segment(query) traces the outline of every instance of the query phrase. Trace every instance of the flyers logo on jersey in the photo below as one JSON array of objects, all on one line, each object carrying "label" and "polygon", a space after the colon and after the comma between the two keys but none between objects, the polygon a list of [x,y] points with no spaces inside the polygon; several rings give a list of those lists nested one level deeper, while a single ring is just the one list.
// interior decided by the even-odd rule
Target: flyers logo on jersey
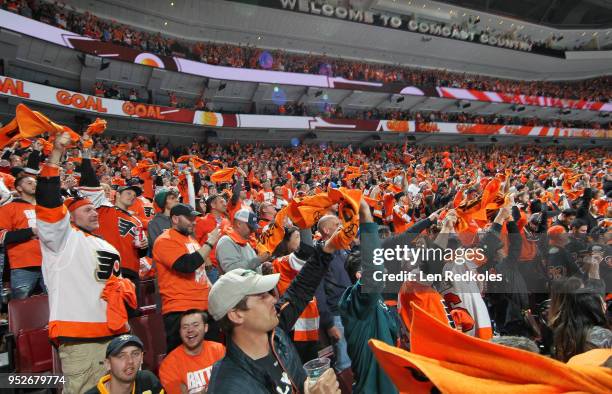
[{"label": "flyers logo on jersey", "polygon": [[119,219],[118,217],[118,224],[119,232],[122,237],[124,237],[128,234],[130,234],[134,237],[138,236],[137,235],[136,228],[136,224],[120,217]]},{"label": "flyers logo on jersey", "polygon": [[98,262],[98,266],[95,272],[96,279],[99,281],[105,281],[109,279],[111,275],[120,276],[120,256],[115,253],[107,251],[102,251],[98,250],[100,251],[96,251]]},{"label": "flyers logo on jersey", "polygon": [[144,207],[144,211],[145,217],[147,217],[148,218],[153,216],[154,211],[153,207]]}]

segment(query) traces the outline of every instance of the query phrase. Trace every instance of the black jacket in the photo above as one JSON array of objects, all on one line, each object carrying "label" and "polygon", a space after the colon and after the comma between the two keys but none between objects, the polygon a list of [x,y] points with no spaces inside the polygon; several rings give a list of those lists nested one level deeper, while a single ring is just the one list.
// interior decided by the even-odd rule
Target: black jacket
[{"label": "black jacket", "polygon": [[588,231],[597,226],[597,221],[589,211],[591,202],[593,198],[593,190],[589,188],[585,188],[581,200],[581,202],[577,210],[576,218],[582,220],[586,223],[588,227]]},{"label": "black jacket", "polygon": [[[300,358],[288,334],[293,328],[297,320],[312,298],[316,289],[326,273],[333,256],[323,252],[321,246],[312,249],[312,253],[307,262],[276,305],[280,324],[269,335],[270,347],[273,355],[287,374],[293,385],[293,391],[301,394],[306,377]],[[228,338],[225,357],[214,365],[208,389],[208,394],[235,393],[275,393],[275,385],[268,371],[263,370],[257,366],[255,362]]]}]

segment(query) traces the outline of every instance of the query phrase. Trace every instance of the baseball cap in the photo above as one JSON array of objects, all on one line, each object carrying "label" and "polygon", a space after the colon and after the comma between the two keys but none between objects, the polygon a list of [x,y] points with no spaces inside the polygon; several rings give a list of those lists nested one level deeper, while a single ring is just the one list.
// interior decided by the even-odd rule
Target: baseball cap
[{"label": "baseball cap", "polygon": [[246,209],[241,209],[235,213],[234,218],[235,220],[239,220],[246,223],[252,230],[256,230],[259,228],[256,215],[252,212]]},{"label": "baseball cap", "polygon": [[208,310],[212,317],[217,321],[222,318],[243,299],[247,296],[259,294],[267,292],[275,288],[280,278],[280,274],[262,275],[256,273],[255,271],[239,268],[230,271],[221,276],[215,283],[210,291],[208,301]]},{"label": "baseball cap", "polygon": [[120,193],[127,190],[132,190],[135,192],[136,196],[140,196],[142,194],[142,190],[139,186],[130,184],[128,185],[119,187],[118,189],[117,187],[117,192]]},{"label": "baseball cap", "polygon": [[130,345],[134,345],[138,347],[142,350],[144,350],[144,346],[141,340],[137,336],[129,334],[125,334],[114,338],[107,347],[106,352],[106,358],[117,355],[125,346]]},{"label": "baseball cap", "polygon": [[170,211],[170,216],[182,216],[195,217],[201,215],[198,211],[194,210],[190,205],[181,203],[177,203]]}]

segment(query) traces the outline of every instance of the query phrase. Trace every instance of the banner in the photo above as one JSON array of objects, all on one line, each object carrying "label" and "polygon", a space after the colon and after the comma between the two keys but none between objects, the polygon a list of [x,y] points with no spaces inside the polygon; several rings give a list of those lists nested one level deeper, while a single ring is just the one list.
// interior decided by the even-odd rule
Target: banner
[{"label": "banner", "polygon": [[544,55],[565,58],[565,51],[536,46],[530,42],[520,39],[510,39],[493,36],[485,32],[476,32],[463,29],[454,24],[449,25],[433,22],[418,21],[394,14],[389,14],[375,10],[361,10],[341,5],[323,4],[310,0],[232,0],[237,2],[302,13],[318,16],[394,29],[464,41],[481,44],[494,46],[507,49],[538,53]]},{"label": "banner", "polygon": [[470,89],[439,87],[436,89],[439,96],[443,98],[458,99],[503,103],[527,105],[546,107],[553,107],[584,110],[603,111],[612,111],[612,103],[592,102],[582,100],[562,99],[539,96],[533,96],[509,94],[496,92],[489,92]]},{"label": "banner", "polygon": [[612,130],[560,129],[541,127],[461,124],[449,123],[423,123],[415,124],[415,121],[397,120],[370,120],[332,119],[320,117],[237,114],[224,114],[212,112],[153,105],[100,97],[65,90],[8,77],[0,76],[0,95],[13,97],[38,103],[62,107],[102,116],[110,116],[147,119],[159,121],[183,123],[207,127],[257,129],[322,130],[356,132],[384,132],[405,133],[422,132],[464,134],[485,134],[489,135],[502,134],[524,135],[548,137],[585,137],[612,138]]},{"label": "banner", "polygon": [[465,135],[509,135],[539,137],[564,137],[587,138],[612,138],[612,130],[595,129],[562,128],[539,126],[496,125],[448,123],[426,122],[424,123],[416,123],[415,127],[417,133],[467,134]]},{"label": "banner", "polygon": [[300,86],[388,93],[418,96],[425,96],[489,101],[493,101],[490,97],[505,97],[494,102],[518,102],[525,101],[529,105],[545,106],[563,108],[585,109],[612,112],[612,103],[591,102],[519,95],[514,96],[500,93],[451,88],[415,86],[406,85],[402,82],[387,83],[349,80],[342,77],[332,77],[325,75],[318,75],[216,66],[182,58],[157,55],[107,42],[102,42],[57,28],[4,10],[0,10],[0,27],[39,39],[96,56],[108,58],[205,77],[222,80],[291,85]]}]

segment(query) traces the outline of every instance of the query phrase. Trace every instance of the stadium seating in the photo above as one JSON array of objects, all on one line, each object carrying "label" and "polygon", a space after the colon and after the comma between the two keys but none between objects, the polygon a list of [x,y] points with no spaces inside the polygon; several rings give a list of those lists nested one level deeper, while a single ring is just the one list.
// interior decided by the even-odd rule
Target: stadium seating
[{"label": "stadium seating", "polygon": [[48,338],[49,305],[47,295],[40,295],[21,300],[11,300],[8,307],[10,335],[7,339],[9,346],[9,363],[11,370],[20,373],[37,373],[51,371],[53,367],[51,345]]},{"label": "stadium seating", "polygon": [[132,329],[132,333],[138,336],[142,341],[144,345],[144,354],[143,369],[149,370],[157,374],[162,360],[165,355],[166,343],[166,339],[165,330],[161,314],[153,313],[130,319],[129,323]]}]

